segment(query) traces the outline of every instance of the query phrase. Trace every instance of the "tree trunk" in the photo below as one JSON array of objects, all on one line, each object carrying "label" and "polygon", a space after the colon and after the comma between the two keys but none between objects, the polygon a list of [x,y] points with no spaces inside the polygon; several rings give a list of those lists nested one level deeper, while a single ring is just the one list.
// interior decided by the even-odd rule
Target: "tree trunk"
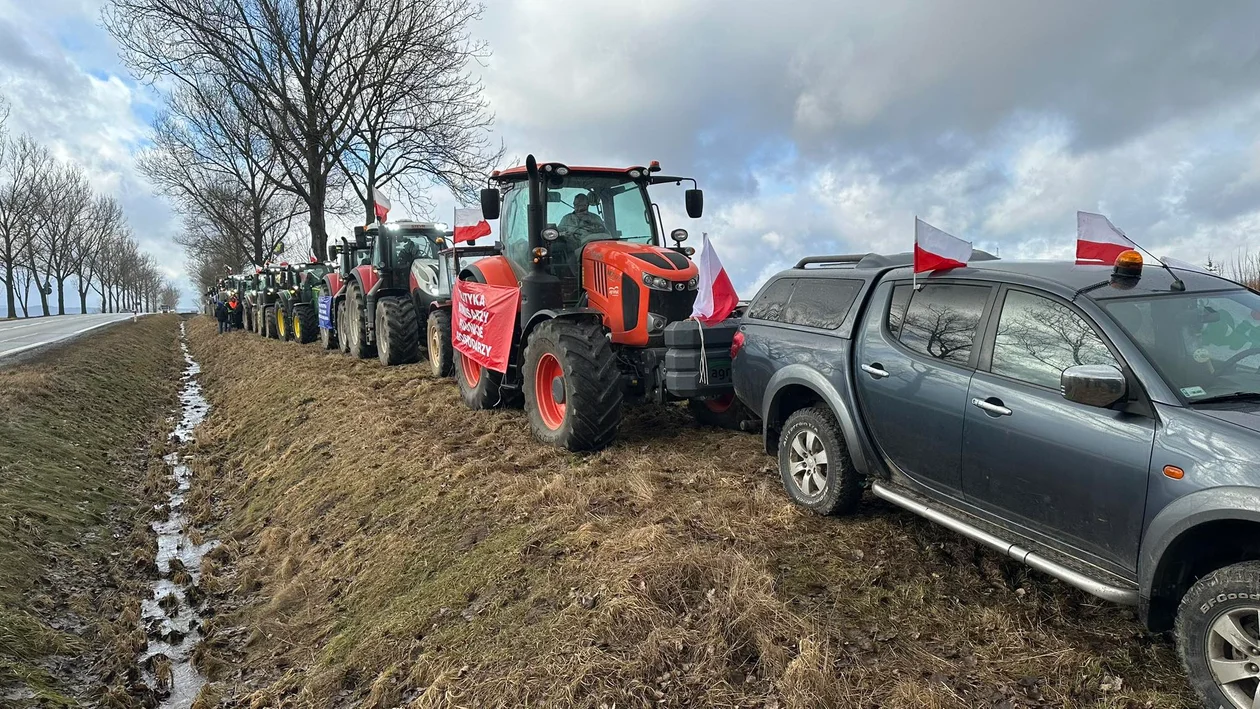
[{"label": "tree trunk", "polygon": [[65,315],[65,277],[57,277],[57,297],[58,315]]},{"label": "tree trunk", "polygon": [[78,290],[81,314],[87,314],[88,310],[87,301],[87,296],[88,294],[86,290]]},{"label": "tree trunk", "polygon": [[15,301],[16,293],[14,285],[15,270],[11,262],[6,262],[5,267],[5,278],[6,294],[7,318],[16,318],[16,305]]}]

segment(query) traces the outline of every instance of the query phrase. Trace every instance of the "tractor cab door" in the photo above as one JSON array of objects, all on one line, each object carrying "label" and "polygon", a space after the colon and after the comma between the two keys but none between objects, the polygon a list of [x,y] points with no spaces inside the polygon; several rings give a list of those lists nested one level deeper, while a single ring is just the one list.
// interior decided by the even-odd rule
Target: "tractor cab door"
[{"label": "tractor cab door", "polygon": [[511,265],[518,281],[524,278],[532,266],[532,262],[529,252],[528,221],[528,191],[525,183],[516,183],[504,193],[501,226],[501,240],[502,252]]}]

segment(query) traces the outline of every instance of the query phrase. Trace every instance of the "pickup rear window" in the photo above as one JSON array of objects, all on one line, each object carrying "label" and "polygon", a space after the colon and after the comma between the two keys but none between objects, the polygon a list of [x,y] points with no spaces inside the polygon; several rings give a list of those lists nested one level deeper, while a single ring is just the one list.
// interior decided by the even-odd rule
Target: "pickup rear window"
[{"label": "pickup rear window", "polygon": [[748,315],[750,319],[784,323],[831,330],[837,329],[843,322],[862,286],[863,281],[852,279],[820,278],[783,278],[771,284],[759,294],[749,308]]}]

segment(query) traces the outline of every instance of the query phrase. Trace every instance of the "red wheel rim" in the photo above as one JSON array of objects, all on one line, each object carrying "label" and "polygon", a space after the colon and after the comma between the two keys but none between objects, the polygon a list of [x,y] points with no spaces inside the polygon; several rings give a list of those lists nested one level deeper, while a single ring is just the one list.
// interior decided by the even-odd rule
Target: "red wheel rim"
[{"label": "red wheel rim", "polygon": [[704,400],[704,404],[712,413],[725,413],[733,405],[736,396],[732,393],[717,398]]},{"label": "red wheel rim", "polygon": [[556,400],[553,388],[556,380],[560,380],[560,387],[564,386],[564,373],[558,360],[552,353],[544,353],[539,360],[536,368],[534,385],[536,402],[543,423],[550,429],[554,430],[560,428],[564,421],[566,410],[566,404]]},{"label": "red wheel rim", "polygon": [[465,355],[460,355],[460,367],[466,383],[471,387],[475,387],[479,383],[481,376],[481,366],[470,358]]}]

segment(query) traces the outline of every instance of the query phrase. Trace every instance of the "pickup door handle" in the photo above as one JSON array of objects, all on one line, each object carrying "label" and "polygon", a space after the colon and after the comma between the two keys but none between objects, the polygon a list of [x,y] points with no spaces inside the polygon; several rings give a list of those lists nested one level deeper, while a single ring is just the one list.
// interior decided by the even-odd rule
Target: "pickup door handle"
[{"label": "pickup door handle", "polygon": [[888,377],[890,373],[884,369],[877,363],[873,364],[862,364],[861,369],[876,379],[880,379]]},{"label": "pickup door handle", "polygon": [[1004,406],[1000,400],[993,398],[987,400],[983,400],[979,398],[972,398],[971,404],[979,408],[992,415],[999,416],[1008,416],[1012,415],[1012,410]]}]

